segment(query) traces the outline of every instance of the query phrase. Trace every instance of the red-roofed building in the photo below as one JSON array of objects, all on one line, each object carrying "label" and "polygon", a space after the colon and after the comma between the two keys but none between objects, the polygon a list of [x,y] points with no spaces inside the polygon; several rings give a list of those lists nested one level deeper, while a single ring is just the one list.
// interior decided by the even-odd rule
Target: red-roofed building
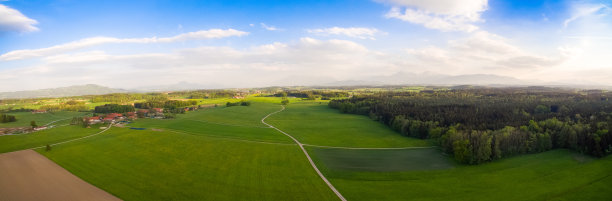
[{"label": "red-roofed building", "polygon": [[124,115],[117,113],[111,113],[105,116],[108,118],[112,118],[121,117]]},{"label": "red-roofed building", "polygon": [[96,117],[84,117],[84,120],[90,124],[94,124],[102,122],[101,121],[99,116],[94,116]]},{"label": "red-roofed building", "polygon": [[32,114],[44,113],[48,112],[45,110],[32,110]]},{"label": "red-roofed building", "polygon": [[163,108],[153,108],[153,110],[154,110],[158,113],[163,113]]},{"label": "red-roofed building", "polygon": [[114,118],[112,117],[106,117],[102,119],[104,122],[114,122]]},{"label": "red-roofed building", "polygon": [[132,119],[137,119],[137,116],[135,112],[127,112],[126,115],[127,118]]}]

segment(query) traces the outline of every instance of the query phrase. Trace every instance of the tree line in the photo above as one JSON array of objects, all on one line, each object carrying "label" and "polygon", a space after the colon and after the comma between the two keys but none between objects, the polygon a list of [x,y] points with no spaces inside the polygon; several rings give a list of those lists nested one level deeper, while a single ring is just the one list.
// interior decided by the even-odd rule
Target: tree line
[{"label": "tree line", "polygon": [[239,106],[250,106],[251,104],[251,102],[249,101],[241,101],[239,102],[228,102],[226,103],[226,107]]},{"label": "tree line", "polygon": [[17,121],[16,117],[12,115],[4,114],[0,114],[0,123],[6,123],[13,122]]},{"label": "tree line", "polygon": [[466,89],[433,91],[425,93],[411,92],[383,92],[372,95],[358,96],[349,99],[333,100],[329,103],[330,107],[338,109],[342,112],[366,115],[389,126],[404,135],[424,139],[434,139],[447,152],[463,163],[476,164],[518,154],[533,153],[559,148],[565,148],[600,157],[612,153],[612,147],[612,93],[597,91],[576,91],[559,89],[539,88],[486,88],[482,89]]},{"label": "tree line", "polygon": [[196,90],[192,91],[182,91],[169,93],[170,96],[183,97],[185,97],[189,99],[203,99],[224,98],[230,98],[237,95],[240,95],[240,93],[232,90]]},{"label": "tree line", "polygon": [[109,104],[104,104],[106,105],[97,106],[95,107],[94,112],[97,113],[121,113],[134,112],[135,110],[134,106],[130,105]]},{"label": "tree line", "polygon": [[134,107],[136,108],[143,109],[162,108],[171,109],[182,108],[196,105],[199,103],[195,100],[188,100],[184,101],[180,100],[170,100],[160,101],[151,100],[144,102],[134,103]]},{"label": "tree line", "polygon": [[348,92],[344,91],[336,91],[316,90],[287,90],[285,91],[276,93],[271,96],[278,97],[288,97],[286,96],[301,98],[309,100],[313,100],[317,99],[328,100],[335,98],[347,97],[349,96]]}]

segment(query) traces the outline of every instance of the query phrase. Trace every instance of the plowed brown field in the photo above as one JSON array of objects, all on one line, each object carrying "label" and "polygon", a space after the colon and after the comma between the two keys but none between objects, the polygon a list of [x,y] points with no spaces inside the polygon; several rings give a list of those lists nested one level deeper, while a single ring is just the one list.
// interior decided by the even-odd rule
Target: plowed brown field
[{"label": "plowed brown field", "polygon": [[0,154],[0,200],[18,201],[23,200],[69,201],[74,200],[121,200],[114,196],[82,180],[61,167],[45,157],[32,150],[24,150],[15,152]]}]

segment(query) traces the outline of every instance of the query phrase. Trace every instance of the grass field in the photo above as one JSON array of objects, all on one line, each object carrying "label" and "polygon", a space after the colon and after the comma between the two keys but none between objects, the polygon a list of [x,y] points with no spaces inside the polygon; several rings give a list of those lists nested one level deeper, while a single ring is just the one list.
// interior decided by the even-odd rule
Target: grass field
[{"label": "grass field", "polygon": [[320,165],[330,171],[364,171],[381,172],[400,171],[448,169],[454,167],[455,163],[441,152],[435,148],[413,149],[391,149],[377,150],[369,149],[363,150],[341,149],[319,148],[308,147],[308,150],[320,161]]},{"label": "grass field", "polygon": [[[547,152],[516,157],[474,166],[459,166],[454,168],[441,170],[388,172],[372,171],[357,171],[333,165],[323,165],[322,169],[329,179],[348,200],[440,200],[494,200],[498,201],[533,200],[576,200],[603,201],[612,199],[612,175],[612,157],[598,159],[564,150],[555,150]],[[316,159],[318,164],[329,164],[323,160]]]},{"label": "grass field", "polygon": [[77,116],[82,116],[86,113],[80,112],[61,111],[59,112],[47,113],[33,114],[30,112],[23,112],[5,113],[7,114],[16,116],[17,120],[16,122],[0,123],[0,127],[26,127],[30,126],[30,121],[34,121],[40,126],[44,125],[50,122],[57,120],[71,118]]},{"label": "grass field", "polygon": [[271,116],[265,121],[292,135],[305,144],[328,146],[357,147],[410,147],[431,146],[429,142],[422,140],[402,136],[380,123],[373,121],[366,117],[360,115],[342,114],[335,110],[328,107],[327,104],[311,103],[297,103],[286,106],[286,110]]},{"label": "grass field", "polygon": [[16,135],[6,135],[0,136],[0,153],[2,153],[20,150],[41,146],[45,146],[47,144],[51,144],[68,140],[96,133],[101,131],[97,128],[84,128],[77,126],[61,126],[52,129],[44,130],[26,134]]},{"label": "grass field", "polygon": [[43,154],[81,178],[125,200],[332,200],[337,199],[309,165],[305,158],[296,145],[290,144],[285,145],[256,143],[168,132],[159,132],[147,130],[137,131],[124,128],[114,128],[106,133],[76,143],[57,146],[51,152],[39,151]]},{"label": "grass field", "polygon": [[165,129],[183,132],[198,135],[204,135],[212,137],[219,137],[271,142],[278,142],[293,143],[289,138],[268,127],[261,123],[261,119],[268,114],[279,109],[281,106],[265,103],[254,103],[250,106],[218,107],[189,112],[182,115],[177,115],[176,119],[163,120],[157,119],[140,119],[128,126],[132,127]]},{"label": "grass field", "polygon": [[[262,102],[256,101],[250,106],[220,107],[210,108],[179,115],[174,120],[142,119],[127,125],[146,129],[113,128],[103,134],[82,140],[56,146],[50,152],[38,151],[79,177],[125,200],[338,200],[310,166],[301,150],[287,137],[261,123],[261,118],[282,108],[277,102],[280,98],[260,97]],[[317,165],[338,190],[349,200],[575,200],[610,200],[612,196],[612,157],[597,159],[565,150],[557,150],[536,154],[524,155],[475,166],[458,165],[435,148],[395,149],[347,149],[306,146]],[[295,100],[283,111],[271,116],[265,121],[298,138],[302,143],[324,146],[353,147],[417,147],[432,146],[428,141],[405,137],[364,116],[343,114],[316,102]],[[68,139],[96,132],[100,130],[67,126],[7,140],[0,136],[0,151],[23,149],[34,144],[43,145],[63,138]]]}]

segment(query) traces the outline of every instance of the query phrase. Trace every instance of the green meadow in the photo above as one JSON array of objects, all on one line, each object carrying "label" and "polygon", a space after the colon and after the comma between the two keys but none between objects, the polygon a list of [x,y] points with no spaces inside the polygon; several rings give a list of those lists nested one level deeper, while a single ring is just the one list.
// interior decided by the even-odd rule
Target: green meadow
[{"label": "green meadow", "polygon": [[325,146],[352,147],[413,147],[432,146],[429,142],[417,139],[404,137],[388,128],[384,125],[371,120],[367,117],[359,115],[342,114],[336,110],[330,108],[324,103],[305,103],[289,104],[285,110],[268,118],[267,122],[292,135],[303,143],[307,144]]},{"label": "green meadow", "polygon": [[[139,119],[126,126],[145,129],[113,128],[99,135],[53,147],[51,151],[36,150],[84,180],[124,200],[339,200],[317,175],[297,145],[288,137],[261,123],[263,117],[281,109],[280,98],[258,97],[251,106],[213,107],[178,115],[173,119]],[[303,143],[321,171],[348,200],[609,200],[612,196],[609,190],[612,186],[612,157],[598,159],[565,150],[558,150],[514,157],[474,166],[457,164],[428,141],[402,136],[383,125],[364,116],[344,114],[329,108],[325,102],[294,100],[284,110],[267,118],[266,122],[294,136]],[[98,128],[82,128],[75,126],[63,126],[44,131],[18,136],[0,136],[0,151],[5,152],[18,150],[88,135],[99,132]],[[367,147],[380,149],[362,149]],[[357,149],[337,148],[352,147]]]},{"label": "green meadow", "polygon": [[[612,191],[608,190],[612,187],[612,157],[597,159],[566,150],[554,150],[542,153],[525,155],[474,166],[459,165],[453,168],[409,171],[392,171],[381,172],[379,168],[375,170],[358,170],[337,165],[338,161],[330,162],[323,156],[316,157],[325,174],[336,187],[349,200],[415,200],[419,201],[444,200],[479,200],[514,201],[519,200],[532,201],[548,200],[603,201],[612,199]],[[415,163],[431,163],[427,158],[426,161],[419,160],[411,161]],[[316,150],[314,155],[322,155]]]},{"label": "green meadow", "polygon": [[53,112],[43,113],[34,114],[30,112],[19,112],[5,113],[17,117],[17,122],[0,123],[0,127],[29,127],[31,121],[36,121],[37,125],[41,126],[54,121],[59,120],[65,119],[69,119],[76,116],[82,116],[87,113],[80,112],[61,111],[57,112]]},{"label": "green meadow", "polygon": [[114,128],[107,133],[70,144],[56,146],[51,152],[40,151],[40,152],[81,178],[125,200],[334,200],[335,196],[316,174],[295,144],[269,144],[170,132],[164,131],[160,132],[148,130],[138,131],[125,128]]},{"label": "green meadow", "polygon": [[76,138],[85,136],[96,133],[102,131],[97,128],[84,128],[77,126],[60,126],[55,128],[24,134],[14,135],[0,135],[0,153],[15,151],[32,148],[65,141]]},{"label": "green meadow", "polygon": [[455,163],[449,158],[436,148],[400,149],[351,149],[323,148],[309,147],[308,149],[318,160],[321,166],[330,171],[354,171],[377,172],[394,172],[420,170],[428,170],[449,169],[454,167]]}]

